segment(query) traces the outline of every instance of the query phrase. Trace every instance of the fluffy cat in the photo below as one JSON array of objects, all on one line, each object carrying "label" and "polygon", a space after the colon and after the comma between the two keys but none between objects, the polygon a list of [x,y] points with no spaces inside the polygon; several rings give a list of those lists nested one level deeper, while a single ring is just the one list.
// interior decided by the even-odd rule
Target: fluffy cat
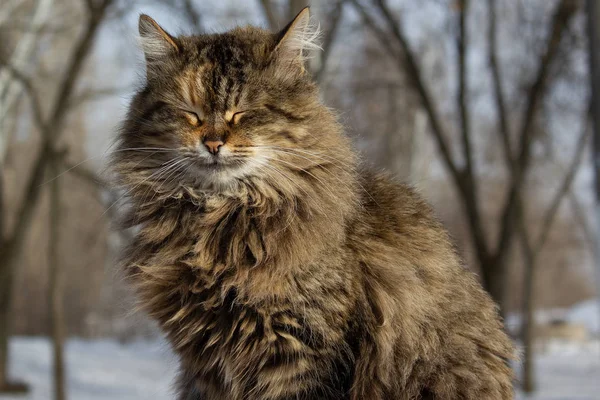
[{"label": "fluffy cat", "polygon": [[281,32],[273,33],[254,27],[237,28],[222,34],[172,37],[147,15],[140,16],[139,28],[147,66],[147,81],[133,99],[112,162],[130,204],[124,226],[135,227],[136,237],[124,255],[123,266],[138,295],[140,306],[158,321],[180,359],[178,398],[191,400],[378,399],[512,399],[512,375],[508,363],[514,353],[493,303],[470,272],[464,269],[446,233],[426,203],[408,187],[394,182],[390,177],[361,167],[335,116],[320,102],[317,87],[304,68],[303,51],[313,43],[314,35],[306,8]]}]

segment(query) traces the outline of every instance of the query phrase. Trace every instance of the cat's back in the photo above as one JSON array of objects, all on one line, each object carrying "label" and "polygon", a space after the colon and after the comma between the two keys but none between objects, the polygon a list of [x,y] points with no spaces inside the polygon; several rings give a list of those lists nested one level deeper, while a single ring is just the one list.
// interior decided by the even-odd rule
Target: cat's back
[{"label": "cat's back", "polygon": [[[477,281],[474,274],[465,267],[447,231],[436,216],[433,209],[413,187],[398,182],[387,173],[364,169],[360,174],[362,182],[361,209],[359,216],[349,230],[348,243],[356,258],[363,266],[365,280],[389,290],[391,296],[399,302],[401,307],[418,309],[421,314],[417,319],[428,320],[444,320],[464,314],[475,314],[491,323],[494,329],[501,326],[494,303]],[[445,314],[439,314],[441,308]]]},{"label": "cat's back", "polygon": [[[371,379],[389,374],[390,385],[396,380],[408,382],[403,391],[418,397],[423,395],[419,386],[410,387],[411,382],[431,381],[431,389],[442,398],[456,398],[456,392],[449,390],[454,387],[465,399],[488,398],[506,399],[512,396],[511,381],[512,375],[506,361],[513,357],[512,344],[503,331],[494,303],[481,287],[471,272],[464,268],[448,234],[435,215],[432,209],[412,187],[397,182],[388,175],[366,169],[361,171],[362,207],[359,216],[349,229],[348,246],[361,267],[363,286],[375,322],[370,335],[376,348],[383,354],[396,354],[396,360],[404,360],[396,372],[382,367]],[[418,360],[410,369],[404,369],[404,362],[409,359]]]},{"label": "cat's back", "polygon": [[360,188],[361,207],[358,219],[351,232],[352,239],[376,247],[376,243],[380,246],[391,246],[390,251],[399,252],[415,261],[425,261],[425,259],[441,255],[446,259],[445,263],[458,264],[459,260],[455,253],[453,246],[446,231],[435,215],[432,208],[413,187],[396,181],[390,174],[363,167],[360,171]]}]

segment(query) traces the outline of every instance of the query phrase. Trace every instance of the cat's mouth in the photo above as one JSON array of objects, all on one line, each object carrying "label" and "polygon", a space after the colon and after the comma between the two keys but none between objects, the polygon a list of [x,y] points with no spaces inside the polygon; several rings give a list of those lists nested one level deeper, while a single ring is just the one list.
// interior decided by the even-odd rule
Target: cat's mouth
[{"label": "cat's mouth", "polygon": [[217,173],[215,172],[229,171],[240,168],[246,163],[242,160],[236,159],[231,159],[227,157],[213,157],[207,158],[203,158],[196,160],[195,164],[201,169],[210,172]]},{"label": "cat's mouth", "polygon": [[247,177],[251,170],[249,160],[242,160],[238,158],[230,159],[223,157],[222,159],[218,158],[210,159],[206,158],[196,159],[192,164],[192,170],[190,171],[194,177],[194,183],[199,189],[204,190],[220,192],[229,190],[236,185],[237,182]]}]

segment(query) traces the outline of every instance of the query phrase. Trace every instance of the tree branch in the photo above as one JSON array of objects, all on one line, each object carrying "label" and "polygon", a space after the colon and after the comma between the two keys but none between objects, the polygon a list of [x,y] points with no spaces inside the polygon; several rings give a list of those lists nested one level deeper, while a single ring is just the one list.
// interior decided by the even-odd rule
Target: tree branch
[{"label": "tree branch", "polygon": [[328,28],[323,36],[323,40],[321,45],[322,49],[320,63],[319,67],[313,74],[314,79],[318,82],[320,82],[326,69],[327,64],[332,47],[343,12],[343,6],[346,0],[337,0],[337,1],[333,9],[329,14],[327,18],[328,24]]},{"label": "tree branch", "polygon": [[551,229],[559,208],[563,200],[569,193],[573,182],[576,176],[583,157],[583,153],[586,147],[586,143],[591,133],[589,122],[589,118],[586,118],[586,124],[578,140],[575,153],[564,177],[543,219],[539,237],[534,246],[534,255],[537,255],[542,249],[547,239],[549,233]]},{"label": "tree branch", "polygon": [[62,132],[62,125],[66,116],[70,99],[76,83],[82,71],[84,62],[91,51],[94,39],[106,11],[112,0],[103,0],[100,6],[95,7],[91,14],[88,24],[83,35],[77,43],[70,57],[60,83],[60,88],[55,100],[51,115],[42,133],[43,142],[27,182],[22,204],[18,211],[15,226],[6,244],[3,254],[4,259],[3,268],[11,268],[23,245],[26,231],[29,226],[40,195],[45,170],[52,157],[54,145]]},{"label": "tree branch", "polygon": [[67,113],[66,113],[73,90],[88,54],[91,52],[96,33],[105,15],[107,9],[113,0],[102,0],[99,5],[94,5],[90,12],[88,25],[83,35],[76,46],[74,51],[69,60],[67,67],[59,85],[60,88],[55,98],[53,110],[46,131],[48,139],[53,140],[60,132]]},{"label": "tree branch", "polygon": [[100,99],[104,97],[110,96],[125,92],[128,89],[125,87],[108,87],[104,88],[89,89],[82,91],[76,95],[72,96],[69,103],[69,107],[76,107],[81,105],[87,101]]},{"label": "tree branch", "polygon": [[86,168],[81,167],[80,164],[74,164],[64,161],[63,162],[64,166],[67,172],[68,172],[79,179],[98,189],[108,189],[109,185],[95,173]]},{"label": "tree branch", "polygon": [[465,174],[471,185],[475,186],[475,182],[473,178],[473,166],[472,147],[470,137],[470,121],[468,109],[468,89],[467,74],[466,53],[467,49],[468,33],[466,24],[466,20],[469,7],[469,0],[459,0],[459,33],[457,39],[458,61],[458,79],[459,83],[458,100],[462,137],[462,141],[465,158]]},{"label": "tree branch", "polygon": [[379,27],[372,17],[367,12],[363,5],[356,0],[350,0],[358,11],[361,16],[363,21],[376,35],[380,41],[402,65],[402,69],[406,68],[413,84],[421,99],[426,112],[431,121],[434,135],[444,162],[453,177],[460,179],[460,174],[455,164],[446,141],[445,136],[429,94],[423,83],[419,68],[408,46],[408,44],[393,17],[383,2],[380,3],[385,15],[391,20],[392,30],[395,38],[399,43],[405,55],[400,55],[398,49],[394,47],[389,39],[389,35]]},{"label": "tree branch", "polygon": [[[375,1],[386,20],[392,32],[393,37],[398,41],[403,52],[405,64],[409,77],[418,93],[421,99],[423,106],[428,114],[439,149],[446,166],[456,180],[462,181],[462,176],[452,157],[449,147],[446,141],[447,136],[444,130],[432,99],[421,75],[421,70],[418,64],[411,48],[400,27],[400,23],[392,14],[384,0],[375,0]],[[359,4],[356,0],[352,0],[355,4]],[[363,8],[361,14],[366,14]]]},{"label": "tree branch", "polygon": [[577,225],[581,228],[584,235],[585,240],[588,246],[590,253],[592,257],[596,254],[595,250],[596,246],[594,232],[590,225],[587,215],[577,196],[574,192],[570,191],[568,195],[574,215],[577,221]]},{"label": "tree branch", "polygon": [[522,335],[524,346],[523,379],[523,389],[528,393],[534,392],[535,386],[533,368],[533,329],[535,322],[535,313],[534,296],[537,267],[537,261],[549,234],[562,201],[570,191],[573,182],[581,162],[589,132],[589,118],[585,118],[586,122],[577,144],[575,154],[559,188],[554,196],[550,206],[543,219],[540,235],[536,243],[532,244],[526,227],[526,217],[521,197],[518,196],[515,207],[515,211],[525,262],[525,271],[523,297],[522,322]]},{"label": "tree branch", "polygon": [[489,57],[489,63],[492,74],[492,78],[494,90],[494,94],[498,115],[498,119],[500,128],[499,133],[500,133],[503,146],[503,151],[506,163],[511,174],[513,173],[513,152],[510,137],[510,131],[506,106],[503,90],[502,79],[497,53],[497,36],[496,13],[496,0],[488,0],[488,10],[489,28],[488,35]]},{"label": "tree branch", "polygon": [[267,21],[268,25],[271,30],[274,30],[278,28],[280,19],[277,14],[277,11],[272,1],[270,0],[260,0],[261,5]]},{"label": "tree branch", "polygon": [[190,22],[197,31],[202,31],[202,18],[200,14],[194,6],[191,0],[184,0],[183,3],[184,8],[187,17]]},{"label": "tree branch", "polygon": [[0,63],[0,67],[1,66],[6,69],[13,77],[17,81],[21,84],[27,95],[30,101],[32,111],[33,115],[37,128],[43,131],[45,128],[45,120],[42,109],[41,102],[37,93],[30,78],[26,76],[19,71],[11,65]]},{"label": "tree branch", "polygon": [[0,7],[0,26],[4,25],[5,21],[8,21],[14,14],[15,8],[16,10],[18,6],[22,4],[22,0],[6,0],[2,7]]},{"label": "tree branch", "polygon": [[[484,262],[489,259],[489,252],[478,207],[476,191],[470,179],[465,177],[465,173],[457,167],[446,140],[448,136],[444,129],[432,98],[427,89],[415,56],[401,28],[399,20],[395,18],[384,0],[374,0],[374,4],[382,14],[389,28],[391,35],[381,30],[362,4],[357,0],[351,0],[364,22],[378,37],[382,45],[384,45],[396,59],[400,69],[408,74],[409,80],[413,85],[429,118],[431,126],[431,131],[438,146],[444,164],[455,182],[460,194],[464,200],[463,204],[468,220],[475,248],[478,255],[478,259]],[[397,42],[398,48],[391,44],[390,36]]]},{"label": "tree branch", "polygon": [[577,0],[561,0],[554,15],[550,35],[546,49],[540,60],[537,75],[527,95],[527,103],[520,132],[520,147],[519,156],[515,163],[510,190],[502,214],[502,226],[496,250],[496,257],[505,257],[512,234],[515,216],[514,209],[518,199],[518,194],[524,182],[531,156],[531,146],[533,135],[533,123],[536,110],[546,85],[550,66],[557,52],[564,32],[577,9]]}]

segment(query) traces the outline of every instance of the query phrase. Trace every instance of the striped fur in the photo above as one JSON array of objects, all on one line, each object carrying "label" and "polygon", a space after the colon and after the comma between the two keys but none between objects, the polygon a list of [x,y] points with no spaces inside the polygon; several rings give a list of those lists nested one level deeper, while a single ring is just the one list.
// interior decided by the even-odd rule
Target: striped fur
[{"label": "striped fur", "polygon": [[[275,34],[254,27],[238,28],[223,34],[171,37],[145,15],[139,32],[152,38],[147,82],[132,101],[113,160],[119,186],[125,189],[129,206],[123,227],[136,227],[136,238],[123,256],[123,267],[138,295],[140,307],[158,321],[181,360],[177,398],[189,400],[382,399],[512,399],[511,373],[506,363],[514,354],[492,302],[470,273],[463,268],[446,233],[429,208],[410,188],[393,182],[390,177],[361,168],[335,117],[319,100],[317,88],[303,68],[302,57],[290,59],[285,38],[296,37],[289,30],[305,24],[291,23],[285,31]],[[201,147],[203,138],[225,142],[216,158]],[[167,56],[157,56],[155,49],[167,49]]]}]

